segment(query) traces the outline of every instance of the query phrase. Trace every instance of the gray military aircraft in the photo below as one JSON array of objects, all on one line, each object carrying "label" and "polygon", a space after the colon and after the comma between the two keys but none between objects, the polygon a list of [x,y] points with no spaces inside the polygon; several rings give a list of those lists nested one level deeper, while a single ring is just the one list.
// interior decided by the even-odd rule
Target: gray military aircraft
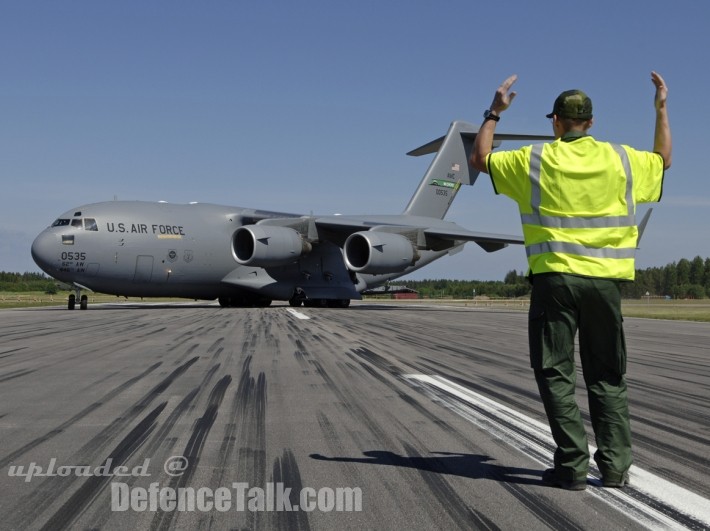
[{"label": "gray military aircraft", "polygon": [[[467,164],[477,127],[457,120],[451,124],[447,134],[407,154],[415,156],[437,153],[402,215],[318,216],[280,213],[246,208],[194,203],[178,205],[161,202],[115,201],[84,205],[65,212],[32,243],[32,256],[37,265],[49,275],[74,287],[76,294],[69,297],[68,309],[74,309],[78,296],[81,309],[86,309],[88,300],[81,289],[121,296],[166,297],[218,300],[221,306],[268,306],[274,300],[288,301],[292,305],[347,307],[363,291],[412,272],[445,255],[460,251],[465,243],[472,240],[489,253],[523,241],[519,236],[472,232],[443,219],[461,185],[473,185],[479,173]],[[550,140],[549,136],[496,134],[496,147],[503,140]]]}]

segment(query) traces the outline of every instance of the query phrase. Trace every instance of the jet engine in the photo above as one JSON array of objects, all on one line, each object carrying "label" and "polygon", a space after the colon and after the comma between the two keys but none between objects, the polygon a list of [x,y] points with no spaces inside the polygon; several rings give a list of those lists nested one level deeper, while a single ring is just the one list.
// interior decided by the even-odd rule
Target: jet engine
[{"label": "jet engine", "polygon": [[235,231],[232,238],[232,252],[235,259],[241,265],[260,267],[272,267],[284,265],[293,262],[301,256],[310,252],[312,248],[310,243],[303,239],[297,231],[287,227],[256,225],[245,225]]},{"label": "jet engine", "polygon": [[367,231],[354,233],[347,238],[344,247],[345,262],[350,270],[370,274],[378,274],[400,272],[415,263],[419,256],[410,240],[398,234],[382,232]]}]

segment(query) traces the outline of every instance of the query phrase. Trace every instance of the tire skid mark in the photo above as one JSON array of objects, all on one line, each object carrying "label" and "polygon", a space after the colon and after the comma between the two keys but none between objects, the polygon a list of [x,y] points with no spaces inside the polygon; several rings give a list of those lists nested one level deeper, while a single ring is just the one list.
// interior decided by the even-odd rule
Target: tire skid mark
[{"label": "tire skid mark", "polygon": [[1,351],[0,353],[0,359],[1,359],[12,356],[15,353],[24,350],[25,350],[29,347],[20,347],[12,349]]},{"label": "tire skid mark", "polygon": [[343,386],[338,385],[326,371],[318,360],[313,360],[312,363],[317,372],[325,381],[329,388],[336,396],[340,405],[356,420],[364,425],[374,435],[376,439],[383,442],[386,446],[391,448],[395,447],[395,441],[389,437],[387,432],[371,415],[372,411],[362,406],[360,400],[355,394],[345,390]]},{"label": "tire skid mark", "polygon": [[[462,529],[473,527],[477,529],[499,529],[496,525],[481,513],[471,508],[458,495],[447,479],[438,474],[433,474],[429,471],[418,469],[419,473],[441,507],[447,512],[456,526]],[[401,372],[381,356],[367,349],[353,349],[353,353],[361,355],[377,364],[390,378],[382,374],[377,379],[395,392],[398,397],[425,415],[448,433],[452,430],[446,423],[442,423],[415,399],[401,391],[400,382],[405,382]],[[388,450],[383,453],[391,454],[393,448],[403,448],[408,458],[422,457],[412,445],[401,440],[395,441],[378,434],[379,426],[371,418],[358,420],[366,424]],[[319,414],[318,418],[321,429],[326,435],[326,441],[334,439],[334,429],[325,415]],[[341,466],[354,467],[354,462],[363,462],[359,459],[341,458],[329,458],[316,454],[311,454],[311,459],[339,461]],[[410,440],[422,447],[427,447],[407,428],[403,426],[398,431],[406,431],[411,435]],[[358,362],[371,375],[378,374],[374,367],[363,361]],[[332,444],[329,449],[335,455],[343,455],[343,448]],[[396,497],[391,501],[401,510],[405,510]],[[398,467],[398,474],[408,474],[405,468]],[[358,407],[351,404],[349,408],[357,412]],[[462,441],[469,444],[466,438],[458,434]],[[399,422],[397,418],[392,418],[393,426]],[[402,385],[408,389],[412,386]],[[359,473],[352,476],[359,477]]]},{"label": "tire skid mark", "polygon": [[[195,421],[192,433],[181,455],[186,459],[187,467],[182,475],[171,478],[169,487],[176,490],[188,486],[197,468],[205,442],[215,422],[225,394],[232,381],[231,375],[225,375],[215,385],[210,394],[207,406],[202,416]],[[157,511],[151,523],[151,529],[169,529],[176,512],[169,512]]]},{"label": "tire skid mark", "polygon": [[[90,440],[74,453],[70,462],[86,464],[96,461],[105,447],[139,415],[180,376],[193,364],[200,358],[196,356],[173,371],[144,395],[137,403],[130,407],[127,411]],[[32,514],[38,508],[44,510],[53,502],[57,495],[57,488],[53,478],[47,478],[39,484],[38,488],[26,496],[18,505],[18,512],[25,515]],[[68,476],[62,479],[66,489],[79,478],[75,476]]]},{"label": "tire skid mark", "polygon": [[[365,347],[358,347],[346,352],[348,356],[362,364],[364,359],[365,363],[379,369],[383,372],[390,375],[396,379],[403,382],[405,381],[403,375],[412,370],[419,370],[419,364],[413,362],[409,362],[401,359],[396,359],[400,364],[406,368],[403,370],[373,351]],[[374,374],[373,370],[370,368],[369,373]]]},{"label": "tire skid mark", "polygon": [[153,455],[162,447],[169,453],[176,443],[178,439],[169,435],[176,423],[185,413],[191,409],[198,398],[202,388],[199,386],[192,389],[176,406],[151,439],[145,449],[145,454],[149,456]]},{"label": "tire skid mark", "polygon": [[212,345],[207,349],[207,353],[213,352],[215,350],[225,341],[225,337],[221,337],[212,343]]},{"label": "tire skid mark", "polygon": [[[281,483],[287,488],[291,488],[289,499],[292,506],[296,506],[300,504],[300,493],[303,488],[303,484],[300,472],[295,455],[290,449],[284,449],[282,456],[275,459],[273,465],[270,482],[275,485]],[[311,528],[307,512],[299,509],[298,511],[274,511],[267,514],[272,516],[269,528],[286,531],[297,530],[308,530]]]},{"label": "tire skid mark", "polygon": [[[222,442],[218,451],[217,467],[214,470],[209,485],[227,485],[237,478],[227,478],[228,474],[233,474],[234,470],[232,465],[232,461],[237,439],[238,425],[237,421],[239,412],[242,406],[239,400],[240,392],[236,391],[233,396],[224,430]],[[209,520],[205,527],[209,529],[216,525],[215,520],[216,515],[214,513],[209,515]]]},{"label": "tire skid mark", "polygon": [[[107,381],[114,379],[116,376],[121,374],[124,370],[123,368],[110,372],[106,373],[103,377],[97,380],[87,383],[87,385],[79,390],[79,394],[85,393],[86,391],[95,387],[103,387],[102,384]],[[163,362],[157,362],[159,366]]]},{"label": "tire skid mark", "polygon": [[[632,422],[646,425],[653,428],[655,430],[665,432],[674,435],[687,441],[692,441],[699,444],[707,444],[708,440],[707,437],[705,437],[691,433],[681,428],[675,428],[663,422],[654,421],[645,416],[637,415],[632,415]],[[705,461],[704,466],[710,466],[710,463],[706,462]],[[681,411],[677,411],[679,415],[675,416],[680,416]],[[633,403],[631,407],[633,410]],[[674,449],[673,452],[678,451]],[[636,408],[637,410],[641,408]]]},{"label": "tire skid mark", "polygon": [[153,456],[161,447],[169,452],[177,441],[177,437],[169,437],[170,433],[177,422],[186,412],[190,410],[203,394],[207,386],[220,367],[220,364],[216,364],[207,373],[200,384],[191,390],[176,406],[164,422],[156,432],[145,448],[146,455]]},{"label": "tire skid mark", "polygon": [[400,378],[402,374],[402,371],[388,360],[369,349],[364,347],[351,349],[350,352],[359,358],[363,359],[382,371],[395,377]]},{"label": "tire skid mark", "polygon": [[[444,476],[422,468],[416,468],[424,482],[458,528],[464,529],[468,528],[496,530],[500,528],[482,513],[471,507],[462,499]],[[454,434],[466,447],[470,447],[470,441],[446,423],[442,421],[431,411],[425,407],[414,397],[401,391],[398,383],[406,383],[402,372],[381,356],[365,348],[360,348],[350,351],[355,355],[363,358],[379,367],[380,371],[368,363],[361,361],[361,366],[371,375],[396,392],[399,398],[405,402],[421,415],[433,422],[440,428],[450,434]],[[423,457],[412,445],[404,441],[399,441],[409,459]],[[425,447],[411,431],[411,441],[417,441],[421,446]],[[383,371],[391,375],[394,379],[384,376]],[[410,385],[405,386],[411,389]]]},{"label": "tire skid mark", "polygon": [[579,525],[569,518],[564,511],[544,498],[540,496],[532,494],[520,484],[505,482],[499,483],[536,518],[545,524],[551,529],[559,529],[583,531],[589,528],[583,525]]},{"label": "tire skid mark", "polygon": [[[434,422],[449,433],[453,433],[465,446],[470,447],[470,441],[458,431],[443,423],[429,410],[413,397],[398,390],[395,380],[406,383],[402,371],[378,354],[366,348],[351,349],[351,354],[367,361],[360,363],[371,375],[397,392],[400,398],[406,402],[418,412]],[[437,474],[431,474],[423,470],[419,470],[423,480],[459,528],[498,529],[497,525],[483,514],[468,506],[464,500],[460,498],[446,479]],[[566,517],[564,513],[541,497],[527,492],[523,486],[510,482],[499,482],[537,518],[551,528],[559,528],[560,523],[564,522],[564,529],[582,529]],[[411,444],[401,441],[408,456],[422,457]],[[393,376],[396,380],[386,378],[383,373]],[[416,440],[416,436],[412,433],[412,440]]]},{"label": "tire skid mark", "polygon": [[220,348],[217,348],[211,358],[211,360],[215,360],[219,358],[222,354],[224,350],[224,348],[222,347],[218,347]]},{"label": "tire skid mark", "polygon": [[69,419],[55,428],[43,435],[24,445],[10,454],[0,459],[0,468],[4,468],[16,459],[30,450],[58,435],[89,414],[114,398],[148,375],[160,366],[163,362],[157,362],[136,376],[119,385],[103,396],[97,401],[91,404]]},{"label": "tire skid mark", "polygon": [[[477,405],[450,390],[426,383],[422,385],[413,381],[412,385],[444,407],[451,410],[485,430],[490,431],[499,438],[501,447],[512,446],[539,463],[549,462],[549,456],[554,446],[548,435],[536,435],[530,427],[516,421],[515,416],[509,417],[503,412],[481,405]],[[674,529],[676,524],[689,529],[694,529],[701,525],[693,516],[671,504],[661,502],[662,497],[655,497],[632,487],[622,492],[615,489],[601,489],[591,491],[592,495],[644,527],[655,528],[669,526]],[[558,517],[549,518],[555,510],[551,504],[528,493],[521,492],[521,496],[531,500],[526,506],[531,509],[547,504],[551,507],[535,515],[552,527],[557,527]],[[566,529],[576,524],[571,521],[561,527]],[[593,465],[589,467],[594,475],[600,475]],[[561,518],[567,518],[563,512],[556,508]],[[515,439],[506,438],[506,433],[511,434]],[[539,424],[545,434],[544,424]],[[578,530],[586,528],[577,526]]]},{"label": "tire skid mark", "polygon": [[[265,374],[261,371],[255,379],[251,374],[250,366],[253,356],[248,356],[243,363],[241,376],[235,398],[238,404],[237,425],[237,447],[236,470],[239,475],[238,481],[247,483],[251,486],[265,487],[266,475],[266,418],[267,386]],[[246,528],[255,529],[262,527],[263,514],[250,512],[246,516]]]},{"label": "tire skid mark", "polygon": [[225,478],[228,472],[233,472],[230,465],[237,439],[237,422],[233,421],[237,416],[240,405],[238,399],[238,393],[234,393],[225,425],[224,433],[220,447],[218,451],[217,466],[212,474],[212,478],[209,485],[226,485]]},{"label": "tire skid mark", "polygon": [[[483,514],[470,507],[457,493],[441,473],[437,471],[427,470],[423,467],[416,467],[415,469],[425,484],[451,519],[459,529],[471,529],[499,530],[498,526]],[[413,446],[404,441],[400,441],[409,459],[425,459]],[[441,523],[437,523],[441,528]]]},{"label": "tire skid mark", "polygon": [[[346,451],[339,437],[335,426],[324,412],[318,410],[317,415],[318,423],[330,455],[337,456],[345,455]],[[343,477],[347,477],[350,485],[366,485],[367,483],[360,472],[359,468],[355,463],[344,460],[338,464],[344,469]],[[376,521],[384,521],[384,516],[378,504],[368,506],[368,512],[374,513]],[[322,459],[321,454],[309,454],[310,459]]]},{"label": "tire skid mark", "polygon": [[197,349],[199,348],[200,344],[199,342],[193,344],[189,346],[185,353],[183,354],[175,361],[174,365],[178,365],[184,363],[184,360],[189,356]]},{"label": "tire skid mark", "polygon": [[[396,442],[389,437],[386,431],[371,415],[372,411],[362,405],[360,397],[355,393],[348,391],[351,386],[341,386],[329,375],[320,361],[316,359],[310,359],[310,364],[317,374],[323,379],[330,390],[334,393],[340,406],[346,410],[351,416],[366,427],[374,436],[388,447],[393,448]],[[359,357],[365,357],[387,367],[387,372],[392,371],[396,374],[401,374],[399,370],[383,358],[368,349],[353,349],[350,353],[341,346],[330,341],[336,350],[344,350],[346,355],[351,356],[351,352],[356,355],[355,360]],[[308,332],[289,323],[289,326],[298,337],[305,340]],[[305,352],[310,352],[304,340],[297,344]],[[318,343],[324,343],[319,336]],[[310,334],[310,340],[315,336]],[[319,349],[324,347],[319,344]]]},{"label": "tire skid mark", "polygon": [[13,379],[20,378],[29,374],[35,373],[38,369],[26,369],[22,370],[18,370],[7,373],[4,375],[0,375],[0,383],[8,381]]},{"label": "tire skid mark", "polygon": [[[84,512],[89,505],[94,501],[113,478],[109,475],[103,476],[94,475],[87,479],[51,517],[46,522],[41,529],[49,531],[69,528],[73,521]],[[151,431],[155,428],[158,417],[168,403],[163,401],[139,422],[109,454],[103,462],[107,462],[111,458],[112,471],[117,466],[122,466],[146,440]]]},{"label": "tire skid mark", "polygon": [[204,445],[206,439],[215,422],[222,402],[227,389],[232,381],[231,375],[224,375],[215,385],[210,394],[207,407],[203,415],[195,423],[192,434],[182,455],[188,459],[189,465],[185,474],[179,477],[179,481],[183,484],[187,484],[193,475],[199,461]]},{"label": "tire skid mark", "polygon": [[[704,407],[707,401],[707,394],[697,393],[690,393],[678,390],[678,387],[672,390],[663,388],[656,385],[650,385],[635,381],[633,381],[634,390],[638,392],[644,392],[654,397],[663,398],[663,400],[659,400],[653,411],[668,413],[674,415],[678,413],[678,411],[667,406],[667,404],[677,401],[681,401],[685,407],[695,406]],[[693,386],[698,388],[701,392],[706,387],[693,383]],[[708,417],[706,414],[705,418],[707,421]]]},{"label": "tire skid mark", "polygon": [[[581,531],[585,528],[579,526],[567,517],[564,512],[541,496],[533,494],[522,484],[506,480],[506,475],[503,467],[489,467],[485,477],[495,480],[516,499],[522,503],[535,517],[552,529],[559,528]],[[479,512],[467,506],[465,501],[459,498],[454,492],[453,496],[449,491],[453,489],[445,479],[439,475],[432,475],[423,478],[434,494],[460,528],[491,529],[498,529],[497,525]],[[466,447],[475,452],[479,451],[472,447],[469,439],[462,434],[445,423],[441,424],[433,413],[425,408],[413,397],[400,393],[400,397],[422,414],[431,420],[435,420],[440,427],[446,431],[453,434]],[[412,445],[402,441],[408,456],[422,457]],[[458,500],[457,504],[462,505],[452,509],[449,505],[454,505],[454,500]],[[416,435],[410,432],[412,441],[418,441]],[[441,463],[442,468],[448,469],[447,464]]]},{"label": "tire skid mark", "polygon": [[[664,456],[672,461],[697,470],[704,470],[706,476],[710,466],[706,455],[700,455],[689,452],[680,447],[661,443],[658,438],[646,436],[642,434],[634,433],[633,440],[635,444],[642,445],[653,449],[654,454],[658,456]],[[693,481],[677,473],[674,469],[664,470],[664,475],[675,479],[675,483],[683,484],[699,493],[707,492],[708,486],[706,481]]]},{"label": "tire skid mark", "polygon": [[137,335],[136,337],[143,339],[159,333],[164,331],[168,328],[165,326],[159,328],[149,331],[148,330],[145,334]]}]

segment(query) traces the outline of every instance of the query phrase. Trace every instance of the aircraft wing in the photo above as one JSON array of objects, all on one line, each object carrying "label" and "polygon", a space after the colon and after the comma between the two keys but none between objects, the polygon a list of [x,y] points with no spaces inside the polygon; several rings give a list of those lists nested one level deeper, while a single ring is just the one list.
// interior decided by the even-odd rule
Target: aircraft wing
[{"label": "aircraft wing", "polygon": [[486,251],[491,252],[499,250],[505,247],[509,244],[524,244],[523,238],[519,236],[490,233],[474,232],[462,228],[457,230],[451,229],[441,230],[443,229],[424,229],[425,235],[445,240],[466,241],[472,241],[476,243]]},{"label": "aircraft wing", "polygon": [[430,219],[415,219],[411,216],[392,216],[390,220],[382,216],[357,218],[341,216],[328,216],[314,219],[319,232],[323,232],[327,239],[334,240],[336,244],[339,236],[343,238],[360,231],[388,232],[404,235],[417,242],[420,246],[436,249],[444,248],[470,241],[475,242],[488,252],[499,250],[510,244],[524,244],[522,236],[469,231],[453,223]]}]

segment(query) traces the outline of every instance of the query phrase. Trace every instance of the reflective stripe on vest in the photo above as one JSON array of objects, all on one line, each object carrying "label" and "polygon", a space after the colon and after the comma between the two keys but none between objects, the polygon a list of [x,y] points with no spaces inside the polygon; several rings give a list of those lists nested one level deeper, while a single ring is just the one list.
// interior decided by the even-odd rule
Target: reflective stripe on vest
[{"label": "reflective stripe on vest", "polygon": [[[541,197],[541,173],[542,155],[544,144],[535,144],[531,148],[529,177],[531,184],[531,214],[521,214],[521,220],[523,224],[556,229],[594,229],[632,227],[636,225],[633,198],[633,178],[630,162],[627,154],[622,146],[615,144],[610,144],[621,160],[626,178],[626,185],[625,196],[627,207],[627,214],[623,216],[571,217],[540,215]],[[569,242],[550,241],[526,246],[526,253],[528,257],[535,255],[547,253],[560,253],[599,258],[621,259],[634,258],[636,246],[629,248],[592,248]]]},{"label": "reflective stripe on vest", "polygon": [[604,259],[608,258],[615,259],[621,259],[634,258],[635,254],[635,248],[590,248],[582,245],[565,242],[550,241],[531,245],[526,248],[527,256],[553,252],[578,255]]},{"label": "reflective stripe on vest", "polygon": [[633,185],[633,178],[630,164],[627,153],[622,146],[615,144],[610,144],[619,156],[626,175],[626,190],[627,216],[573,217],[568,217],[540,215],[541,195],[540,182],[542,154],[544,144],[537,144],[532,146],[530,158],[531,204],[532,214],[521,214],[522,224],[535,225],[552,228],[604,228],[627,227],[636,225],[632,193]]}]

